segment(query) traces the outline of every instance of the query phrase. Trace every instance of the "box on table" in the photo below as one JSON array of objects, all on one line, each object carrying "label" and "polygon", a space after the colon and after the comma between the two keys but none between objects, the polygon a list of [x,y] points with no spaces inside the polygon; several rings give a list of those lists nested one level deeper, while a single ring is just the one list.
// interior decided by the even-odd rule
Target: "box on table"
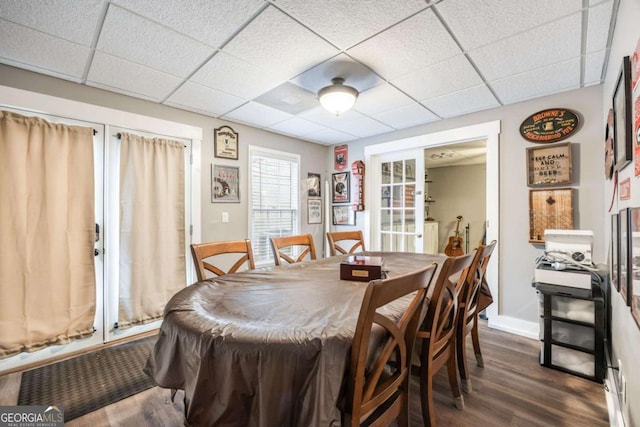
[{"label": "box on table", "polygon": [[383,257],[367,256],[349,256],[346,261],[341,262],[340,267],[340,279],[343,280],[368,281],[382,278],[383,261]]}]

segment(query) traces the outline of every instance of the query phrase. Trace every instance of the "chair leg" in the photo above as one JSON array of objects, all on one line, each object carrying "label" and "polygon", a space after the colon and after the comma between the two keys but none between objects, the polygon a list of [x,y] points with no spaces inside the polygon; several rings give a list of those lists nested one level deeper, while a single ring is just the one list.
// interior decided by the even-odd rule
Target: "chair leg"
[{"label": "chair leg", "polygon": [[452,346],[449,357],[447,363],[447,368],[450,386],[454,400],[454,404],[457,409],[462,410],[464,409],[464,398],[461,392],[460,387],[458,381],[458,375],[456,363],[455,350]]},{"label": "chair leg", "polygon": [[405,390],[406,393],[398,398],[402,399],[400,413],[397,419],[397,427],[409,427],[409,419],[408,421],[409,413],[409,397],[408,390]]},{"label": "chair leg", "polygon": [[432,377],[429,372],[429,368],[426,363],[421,363],[420,372],[420,384],[421,404],[424,427],[435,427],[436,423],[435,418],[435,411],[433,401],[433,382]]},{"label": "chair leg", "polygon": [[456,352],[458,369],[460,374],[460,383],[462,391],[466,393],[471,393],[472,389],[468,371],[467,363],[465,355],[466,355],[466,325],[462,324],[458,329],[456,337]]},{"label": "chair leg", "polygon": [[478,329],[478,317],[477,312],[474,318],[474,324],[471,331],[472,340],[476,362],[478,367],[484,367],[484,364],[482,354],[480,348]]}]

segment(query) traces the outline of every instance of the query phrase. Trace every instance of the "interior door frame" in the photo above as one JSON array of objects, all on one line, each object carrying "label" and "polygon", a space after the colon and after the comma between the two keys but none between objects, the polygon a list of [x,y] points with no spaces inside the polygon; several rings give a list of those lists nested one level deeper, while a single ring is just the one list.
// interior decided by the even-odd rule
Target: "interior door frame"
[{"label": "interior door frame", "polygon": [[[501,120],[497,120],[469,126],[421,135],[383,143],[365,146],[364,151],[365,164],[373,165],[377,163],[377,158],[382,155],[394,152],[428,148],[465,142],[480,139],[485,139],[487,144],[486,161],[486,195],[487,199],[486,208],[486,242],[494,240],[498,242],[487,270],[487,280],[490,286],[494,301],[487,309],[490,328],[493,323],[499,324],[500,301],[499,264],[500,257],[499,218],[500,205],[499,200],[500,189],[499,172],[500,168],[499,159],[499,137],[501,129]],[[365,196],[370,202],[370,208],[364,212],[364,228],[365,240],[373,243],[372,235],[377,220],[371,216],[376,215],[380,207],[380,200],[375,197],[375,186],[380,183],[381,177],[375,168],[370,168],[373,172],[366,175]]]}]

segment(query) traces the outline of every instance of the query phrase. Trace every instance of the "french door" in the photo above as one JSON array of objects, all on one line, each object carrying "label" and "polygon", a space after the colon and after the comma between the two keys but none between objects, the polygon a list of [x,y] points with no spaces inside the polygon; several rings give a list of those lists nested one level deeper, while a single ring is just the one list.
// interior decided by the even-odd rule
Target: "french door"
[{"label": "french door", "polygon": [[423,253],[424,191],[424,152],[420,149],[382,155],[375,157],[375,196],[378,202],[373,221],[375,232],[372,237],[373,247],[383,251],[408,252]]}]

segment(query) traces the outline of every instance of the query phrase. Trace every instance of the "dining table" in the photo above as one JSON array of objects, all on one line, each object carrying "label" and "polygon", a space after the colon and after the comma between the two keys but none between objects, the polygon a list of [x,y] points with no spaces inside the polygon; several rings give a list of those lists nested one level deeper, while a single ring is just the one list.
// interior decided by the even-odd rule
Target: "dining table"
[{"label": "dining table", "polygon": [[[341,407],[351,346],[367,281],[340,280],[340,264],[350,255],[341,255],[288,265],[255,269],[203,280],[186,287],[174,295],[166,305],[157,340],[144,369],[160,387],[184,390],[185,426],[246,426],[269,427],[296,426],[341,426]],[[442,255],[392,252],[364,252],[356,255],[383,258],[383,271],[389,277],[405,274],[436,262],[439,268],[446,257]],[[399,317],[411,301],[409,295],[382,308]]]}]

